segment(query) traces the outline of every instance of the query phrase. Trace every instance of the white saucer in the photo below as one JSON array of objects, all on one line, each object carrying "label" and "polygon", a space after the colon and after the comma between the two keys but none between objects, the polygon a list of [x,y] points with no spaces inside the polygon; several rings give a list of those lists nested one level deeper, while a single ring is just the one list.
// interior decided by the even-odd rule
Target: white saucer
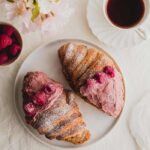
[{"label": "white saucer", "polygon": [[[116,28],[110,25],[106,19],[105,19],[103,11],[103,1],[105,0],[90,0],[88,1],[87,12],[87,17],[89,25],[91,29],[94,34],[99,40],[103,42],[107,45],[114,47],[121,48],[127,48],[132,47],[146,40],[141,34],[134,29],[122,29]],[[149,24],[147,20],[146,22],[142,28],[142,30],[148,34],[150,37],[150,22]],[[150,20],[150,17],[148,17],[148,20]]]},{"label": "white saucer", "polygon": [[87,42],[80,40],[58,40],[60,41],[53,42],[41,47],[36,50],[30,55],[28,57],[24,62],[18,72],[15,83],[14,92],[15,99],[14,99],[16,111],[19,118],[22,123],[22,124],[32,136],[33,136],[39,141],[47,145],[52,148],[53,147],[68,149],[76,148],[80,148],[86,146],[88,146],[99,141],[107,135],[116,124],[119,118],[115,119],[103,113],[89,104],[80,99],[77,102],[84,117],[86,122],[87,126],[91,133],[91,139],[86,143],[82,145],[78,146],[65,142],[53,140],[49,140],[45,138],[45,137],[41,135],[34,129],[29,125],[26,124],[22,107],[22,87],[23,79],[26,73],[32,71],[38,71],[36,70],[42,71],[48,74],[49,77],[63,84],[66,88],[69,87],[67,82],[63,75],[62,70],[62,69],[58,56],[58,52],[57,50],[64,44],[70,42],[79,43],[77,42],[83,43],[91,47],[93,47],[98,48],[98,47],[88,42]]}]

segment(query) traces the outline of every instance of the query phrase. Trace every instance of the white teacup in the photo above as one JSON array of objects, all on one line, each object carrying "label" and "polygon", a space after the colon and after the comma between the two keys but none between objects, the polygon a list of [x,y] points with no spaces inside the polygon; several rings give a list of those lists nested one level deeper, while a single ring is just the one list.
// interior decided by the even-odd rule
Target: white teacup
[{"label": "white teacup", "polygon": [[146,40],[147,38],[148,40],[148,35],[145,29],[144,25],[148,18],[150,10],[150,1],[148,0],[143,0],[145,7],[145,9],[144,14],[142,18],[138,23],[133,26],[125,28],[121,27],[118,26],[113,23],[108,16],[107,11],[107,5],[109,0],[104,0],[103,3],[103,10],[105,18],[111,26],[119,29],[125,30],[129,30],[133,29],[136,30],[136,31],[142,38]]}]

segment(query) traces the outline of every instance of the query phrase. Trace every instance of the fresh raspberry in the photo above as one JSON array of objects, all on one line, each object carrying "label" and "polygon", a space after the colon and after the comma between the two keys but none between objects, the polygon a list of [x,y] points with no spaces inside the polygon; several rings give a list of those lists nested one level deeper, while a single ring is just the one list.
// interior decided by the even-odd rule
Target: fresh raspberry
[{"label": "fresh raspberry", "polygon": [[15,56],[21,51],[21,47],[17,44],[13,44],[9,49],[9,53],[11,56]]},{"label": "fresh raspberry", "polygon": [[2,30],[4,34],[6,34],[11,37],[12,33],[13,34],[15,30],[13,27],[9,26],[4,26]]},{"label": "fresh raspberry", "polygon": [[110,66],[106,66],[105,68],[104,66],[103,72],[107,74],[108,75],[110,76],[108,77],[114,78],[115,76],[114,68]]},{"label": "fresh raspberry", "polygon": [[12,43],[12,39],[7,35],[4,34],[0,35],[0,50],[1,50],[11,45]]},{"label": "fresh raspberry", "polygon": [[23,107],[25,112],[27,116],[34,117],[36,113],[36,109],[34,105],[32,105],[34,104],[30,102],[30,103],[25,104]]},{"label": "fresh raspberry", "polygon": [[33,103],[39,106],[41,106],[45,105],[47,101],[46,96],[46,94],[42,91],[38,91],[40,92],[37,92],[33,98]]},{"label": "fresh raspberry", "polygon": [[52,84],[48,84],[43,87],[43,91],[47,94],[51,94],[52,93],[56,90],[56,86]]},{"label": "fresh raspberry", "polygon": [[8,55],[6,53],[2,53],[1,55],[0,53],[0,65],[1,65],[5,64],[8,60]]},{"label": "fresh raspberry", "polygon": [[104,73],[97,73],[94,75],[94,79],[101,84],[105,82],[107,78],[107,75]]}]

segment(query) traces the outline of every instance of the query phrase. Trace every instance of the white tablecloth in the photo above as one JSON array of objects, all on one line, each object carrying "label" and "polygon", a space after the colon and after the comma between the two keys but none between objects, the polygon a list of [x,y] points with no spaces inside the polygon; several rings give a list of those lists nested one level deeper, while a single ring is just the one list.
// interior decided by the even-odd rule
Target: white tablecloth
[{"label": "white tablecloth", "polygon": [[[150,41],[143,42],[142,44],[130,49],[120,49],[107,47],[97,40],[89,29],[86,18],[86,10],[87,0],[74,0],[75,4],[74,6],[76,10],[75,14],[71,19],[69,24],[65,28],[62,32],[55,36],[47,35],[42,36],[39,32],[27,34],[23,36],[23,42],[24,44],[23,51],[20,58],[13,64],[7,67],[0,67],[0,149],[3,150],[48,150],[49,148],[35,140],[31,135],[27,133],[18,120],[15,113],[13,103],[13,89],[15,77],[19,68],[21,64],[28,54],[33,51],[39,46],[43,44],[57,39],[68,38],[74,38],[83,39],[94,43],[100,46],[110,53],[117,61],[122,69],[126,82],[127,95],[126,96],[126,105],[122,117],[118,123],[112,131],[103,139],[96,145],[90,147],[89,149],[102,150],[134,150],[138,149],[128,130],[128,120],[129,114],[131,110],[134,105],[145,93],[150,87]],[[0,21],[5,21],[5,17],[1,13],[0,17]]]}]

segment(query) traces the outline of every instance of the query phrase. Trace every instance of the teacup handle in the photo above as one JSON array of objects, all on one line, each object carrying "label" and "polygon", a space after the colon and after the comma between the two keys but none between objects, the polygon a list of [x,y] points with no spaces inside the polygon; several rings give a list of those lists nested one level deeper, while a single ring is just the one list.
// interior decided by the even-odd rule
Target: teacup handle
[{"label": "teacup handle", "polygon": [[144,40],[147,40],[148,39],[148,35],[145,30],[141,27],[140,27],[136,29],[136,31],[140,37]]}]

